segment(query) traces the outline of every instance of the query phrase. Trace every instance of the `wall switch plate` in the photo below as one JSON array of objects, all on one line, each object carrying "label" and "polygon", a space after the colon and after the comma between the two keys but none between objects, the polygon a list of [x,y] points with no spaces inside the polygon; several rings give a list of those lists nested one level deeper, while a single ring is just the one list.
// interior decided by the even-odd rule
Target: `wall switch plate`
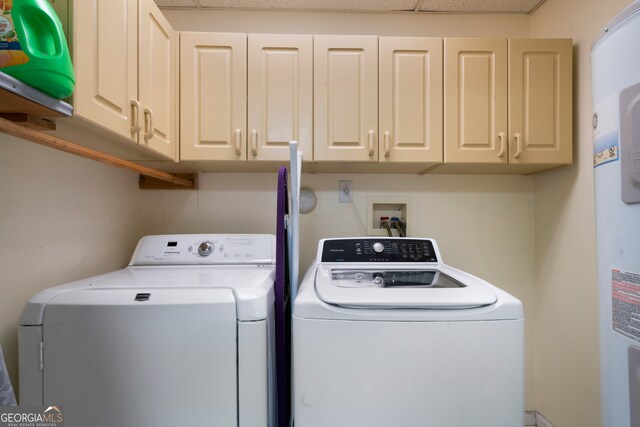
[{"label": "wall switch plate", "polygon": [[349,180],[339,180],[339,203],[353,203],[353,181]]}]

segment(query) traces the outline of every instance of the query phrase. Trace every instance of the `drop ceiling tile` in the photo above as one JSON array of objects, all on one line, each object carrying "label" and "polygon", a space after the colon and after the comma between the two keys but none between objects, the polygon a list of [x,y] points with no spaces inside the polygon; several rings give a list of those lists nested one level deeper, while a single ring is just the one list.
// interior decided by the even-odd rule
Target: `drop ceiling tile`
[{"label": "drop ceiling tile", "polygon": [[443,12],[480,12],[487,13],[491,12],[506,13],[528,13],[535,9],[540,4],[545,0],[424,0],[420,11],[426,12],[430,11]]},{"label": "drop ceiling tile", "polygon": [[193,0],[155,0],[155,3],[160,7],[198,7],[198,3]]},{"label": "drop ceiling tile", "polygon": [[217,8],[234,8],[296,10],[346,10],[361,11],[414,11],[418,0],[198,0],[202,7]]}]

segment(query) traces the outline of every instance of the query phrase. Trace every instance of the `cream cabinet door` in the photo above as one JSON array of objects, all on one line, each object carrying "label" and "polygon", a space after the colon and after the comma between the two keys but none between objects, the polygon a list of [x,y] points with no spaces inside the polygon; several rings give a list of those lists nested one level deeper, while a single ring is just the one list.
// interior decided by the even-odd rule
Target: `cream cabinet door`
[{"label": "cream cabinet door", "polygon": [[568,39],[524,40],[509,40],[509,159],[509,163],[544,164],[571,164],[572,158],[572,41]]},{"label": "cream cabinet door", "polygon": [[133,129],[136,125],[135,120],[135,107],[131,105],[137,100],[137,78],[138,74],[137,61],[137,0],[78,0],[74,2],[73,25],[73,62],[77,78],[73,98],[74,114],[82,117],[127,138],[137,141],[137,132]]},{"label": "cream cabinet door", "polygon": [[180,38],[180,160],[246,160],[246,35],[233,33],[213,33],[181,32]]},{"label": "cream cabinet door", "polygon": [[313,89],[313,37],[309,35],[281,35],[249,34],[248,39],[248,160],[253,161],[270,160],[285,161],[289,159],[289,141],[296,140],[305,160],[312,160],[313,147],[312,143],[313,133],[312,127]]},{"label": "cream cabinet door", "polygon": [[445,68],[445,119],[445,163],[474,163],[479,164],[504,163],[508,161],[507,118],[507,39],[445,39]]},{"label": "cream cabinet door", "polygon": [[339,36],[319,35],[314,37],[314,161],[355,161],[378,162],[377,136],[378,118],[378,36]]},{"label": "cream cabinet door", "polygon": [[379,42],[379,110],[380,162],[412,162],[441,163],[443,155],[443,127],[442,122],[443,104],[442,77],[443,57],[442,38],[380,37]]},{"label": "cream cabinet door", "polygon": [[142,131],[140,135],[139,143],[173,160],[177,160],[177,81],[176,34],[169,23],[152,0],[140,0],[139,17],[139,98],[142,118]]}]

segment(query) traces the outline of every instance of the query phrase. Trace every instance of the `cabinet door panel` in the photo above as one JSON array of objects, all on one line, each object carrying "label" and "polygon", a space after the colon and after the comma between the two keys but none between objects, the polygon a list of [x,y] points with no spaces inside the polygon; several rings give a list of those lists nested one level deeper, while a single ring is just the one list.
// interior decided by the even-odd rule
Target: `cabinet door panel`
[{"label": "cabinet door panel", "polygon": [[180,109],[181,113],[180,140],[180,156],[182,160],[246,160],[246,35],[226,33],[198,33],[182,32],[181,36],[180,57]]},{"label": "cabinet door panel", "polygon": [[137,99],[137,2],[132,0],[85,0],[74,2],[75,9],[74,18],[75,27],[73,31],[75,36],[72,47],[74,63],[77,78],[73,101],[75,114],[133,140],[137,140],[137,134],[132,134],[131,111],[131,101]]},{"label": "cabinet door panel", "polygon": [[442,39],[429,38],[380,37],[379,91],[380,97],[379,114],[380,162],[420,162],[437,163],[442,162],[443,131],[442,126]]},{"label": "cabinet door panel", "polygon": [[177,102],[176,41],[176,35],[171,26],[154,3],[149,0],[140,0],[139,59],[139,100],[143,109],[142,115],[143,119],[140,143],[161,154],[173,160],[177,158],[177,143],[176,139],[177,111],[176,106]]},{"label": "cabinet door panel", "polygon": [[377,161],[378,95],[378,61],[377,36],[314,36],[314,159],[320,161],[326,160]]},{"label": "cabinet door panel", "polygon": [[445,163],[507,163],[507,139],[507,40],[463,39],[445,39]]},{"label": "cabinet door panel", "polygon": [[298,149],[302,152],[304,160],[312,161],[312,153],[313,51],[313,37],[306,35],[270,35],[250,34],[248,40],[248,160],[274,160],[285,161],[289,159],[289,140],[299,141]]},{"label": "cabinet door panel", "polygon": [[510,163],[571,163],[572,153],[572,41],[566,40],[510,40],[509,83],[509,95]]}]

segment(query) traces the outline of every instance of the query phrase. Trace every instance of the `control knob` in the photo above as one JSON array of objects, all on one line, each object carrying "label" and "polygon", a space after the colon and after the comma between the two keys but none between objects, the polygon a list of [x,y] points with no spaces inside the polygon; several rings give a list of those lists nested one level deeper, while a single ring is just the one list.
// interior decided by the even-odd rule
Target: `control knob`
[{"label": "control knob", "polygon": [[384,251],[384,247],[383,243],[379,242],[375,242],[372,246],[373,251],[378,254],[382,253]]},{"label": "control knob", "polygon": [[201,243],[198,247],[198,254],[203,257],[209,256],[213,251],[214,247],[213,243],[209,241],[206,241]]}]

